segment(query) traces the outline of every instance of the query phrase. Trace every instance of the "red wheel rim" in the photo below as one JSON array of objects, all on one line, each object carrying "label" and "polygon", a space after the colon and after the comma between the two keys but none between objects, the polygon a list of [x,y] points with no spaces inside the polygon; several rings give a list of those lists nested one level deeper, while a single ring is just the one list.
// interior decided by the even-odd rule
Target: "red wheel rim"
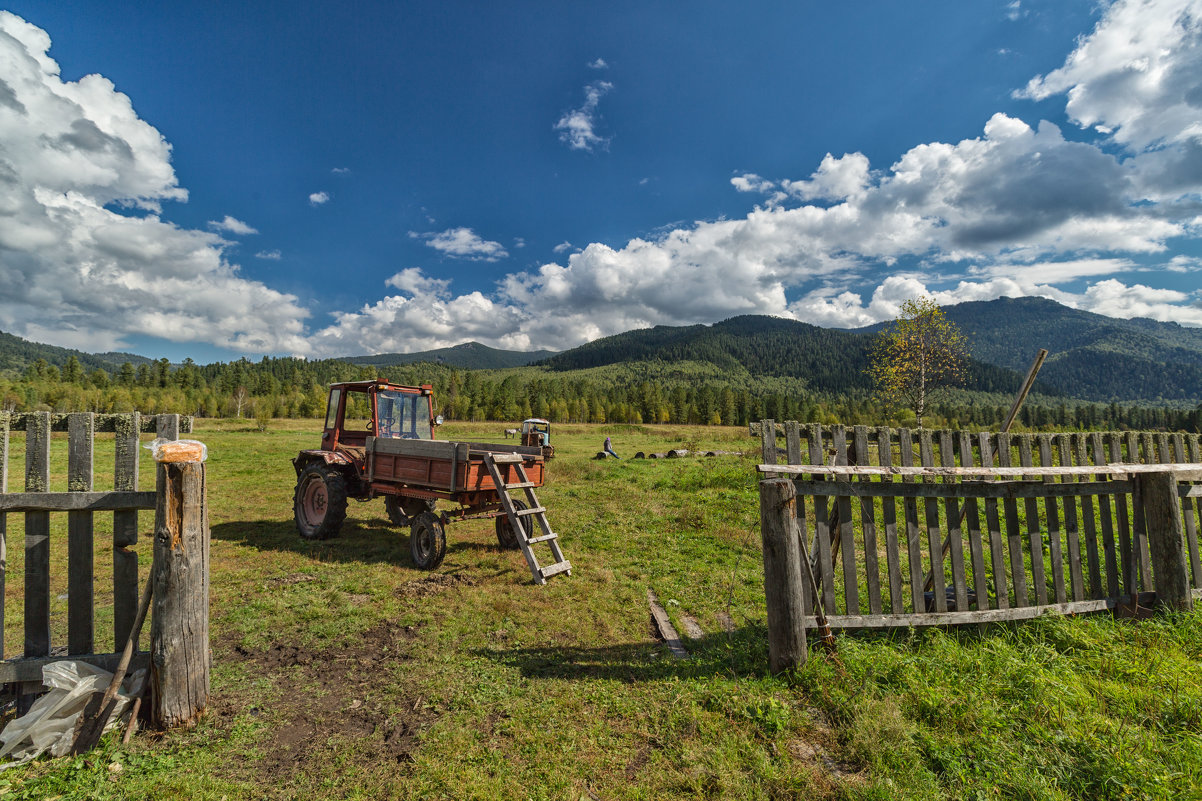
[{"label": "red wheel rim", "polygon": [[324,481],[314,479],[306,483],[302,495],[302,510],[307,523],[317,525],[323,520],[326,512],[328,500],[327,491]]}]

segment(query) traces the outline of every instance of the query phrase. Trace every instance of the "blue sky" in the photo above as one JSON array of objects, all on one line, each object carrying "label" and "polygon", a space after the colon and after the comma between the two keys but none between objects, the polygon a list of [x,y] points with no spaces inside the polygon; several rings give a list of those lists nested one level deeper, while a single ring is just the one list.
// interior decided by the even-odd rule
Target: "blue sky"
[{"label": "blue sky", "polygon": [[207,361],[265,354],[324,356],[420,350],[474,340],[510,349],[564,348],[630,328],[715,321],[745,313],[775,314],[827,326],[856,327],[892,317],[903,299],[927,292],[943,303],[1037,294],[1099,313],[1202,325],[1202,246],[1202,0],[817,3],[308,3],[142,2],[122,4],[70,1],[0,3],[0,173],[0,329],[51,344]]}]

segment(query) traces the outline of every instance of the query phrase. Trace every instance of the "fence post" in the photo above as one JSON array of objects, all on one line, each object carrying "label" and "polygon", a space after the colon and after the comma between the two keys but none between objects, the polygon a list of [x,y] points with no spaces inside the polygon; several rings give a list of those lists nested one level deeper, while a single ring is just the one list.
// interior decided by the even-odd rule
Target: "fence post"
[{"label": "fence post", "polygon": [[804,613],[805,591],[796,520],[796,490],[791,479],[768,479],[760,482],[761,528],[762,534],[770,668],[774,674],[803,665],[808,657]]},{"label": "fence post", "polygon": [[1172,610],[1188,610],[1193,608],[1185,552],[1185,542],[1176,477],[1172,472],[1135,474],[1134,478],[1138,495],[1142,501],[1153,571],[1154,586],[1158,603]]},{"label": "fence post", "polygon": [[200,462],[158,463],[158,494],[155,513],[153,598],[154,608],[151,631],[152,723],[162,728],[194,724],[206,707],[210,687],[209,614],[209,531],[204,463]]}]

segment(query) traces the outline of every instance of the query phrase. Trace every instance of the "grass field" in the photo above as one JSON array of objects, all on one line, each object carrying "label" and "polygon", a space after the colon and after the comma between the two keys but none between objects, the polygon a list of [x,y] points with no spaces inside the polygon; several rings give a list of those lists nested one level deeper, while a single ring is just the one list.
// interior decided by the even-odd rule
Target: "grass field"
[{"label": "grass field", "polygon": [[[141,735],[125,748],[108,741],[87,757],[46,761],[0,773],[0,798],[470,798],[627,799],[694,798],[1202,798],[1202,614],[1129,623],[1102,616],[960,632],[932,631],[840,638],[838,662],[814,649],[806,669],[783,677],[768,676],[756,482],[757,442],[740,429],[608,425],[555,427],[557,453],[540,494],[574,571],[535,587],[519,552],[498,550],[491,520],[449,525],[447,560],[430,574],[412,569],[405,532],[389,527],[381,501],[353,505],[340,539],[303,542],[292,525],[293,455],[318,443],[317,421],[274,421],[266,433],[247,421],[200,421],[193,436],[207,443],[212,550],[213,691],[209,713],[199,728],[159,736]],[[693,621],[706,636],[685,641],[691,657],[677,660],[652,636],[646,590],[654,590],[680,631]],[[622,456],[677,447],[749,452],[745,457],[593,461],[607,435]],[[6,651],[20,651],[20,581],[7,584]],[[503,424],[450,424],[440,431],[445,438],[502,441]],[[9,575],[20,577],[19,516],[9,516]],[[65,625],[65,589],[54,588],[57,642]],[[100,534],[96,555],[101,591],[110,554]],[[154,486],[148,458],[142,486]],[[100,444],[96,472],[108,470]],[[100,611],[98,632],[112,626]],[[149,560],[148,535],[138,549]]]}]

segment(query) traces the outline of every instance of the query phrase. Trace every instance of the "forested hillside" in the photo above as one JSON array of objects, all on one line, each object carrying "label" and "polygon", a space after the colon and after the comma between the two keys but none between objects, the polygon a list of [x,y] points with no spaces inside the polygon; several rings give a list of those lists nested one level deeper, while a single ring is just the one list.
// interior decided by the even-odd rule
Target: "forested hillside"
[{"label": "forested hillside", "polygon": [[498,369],[524,366],[556,354],[552,351],[543,350],[533,351],[512,351],[491,348],[480,343],[472,341],[451,347],[406,354],[396,353],[345,357],[341,360],[351,364],[381,367],[429,362],[467,369]]},{"label": "forested hillside", "polygon": [[[741,370],[753,376],[788,377],[802,379],[811,390],[824,393],[854,393],[872,390],[866,368],[873,335],[823,328],[791,320],[762,316],[739,316],[710,326],[664,327],[636,330],[601,339],[549,358],[539,363],[555,371],[574,370],[614,364],[660,361],[668,363],[686,361],[709,363],[728,370]],[[974,359],[969,366],[966,389],[983,392],[1014,392],[1022,382],[1022,374]],[[1061,394],[1048,385],[1041,385],[1035,390],[1047,395]]]},{"label": "forested hillside", "polygon": [[1016,370],[1025,370],[1040,347],[1049,349],[1049,356],[1039,377],[1062,394],[1078,398],[1101,401],[1167,400],[1194,401],[1202,398],[1202,329],[1143,319],[1123,320],[1069,308],[1048,299],[1030,297],[966,303],[945,307],[944,312],[967,336],[975,359]]}]

